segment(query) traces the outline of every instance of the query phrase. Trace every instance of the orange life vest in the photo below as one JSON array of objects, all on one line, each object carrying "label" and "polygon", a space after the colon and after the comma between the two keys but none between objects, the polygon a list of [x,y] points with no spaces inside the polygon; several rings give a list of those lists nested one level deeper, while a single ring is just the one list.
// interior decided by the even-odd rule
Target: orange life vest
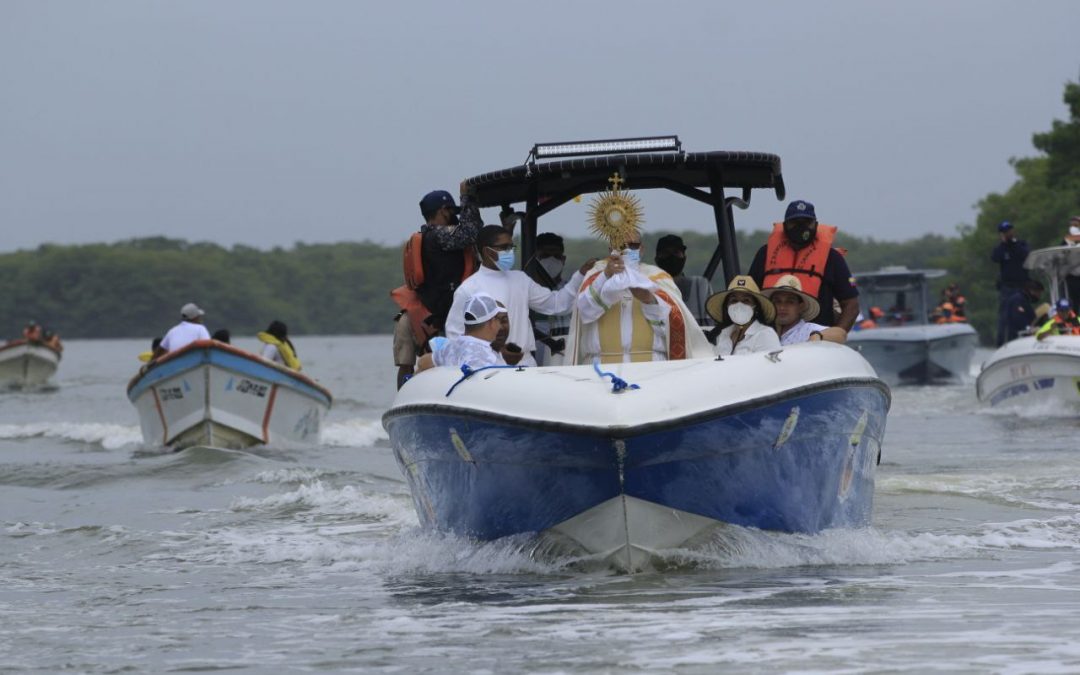
[{"label": "orange life vest", "polygon": [[767,242],[764,276],[762,288],[774,287],[781,277],[789,274],[794,275],[799,279],[803,292],[816,298],[821,285],[829,252],[837,231],[835,226],[818,224],[816,237],[812,243],[800,249],[791,246],[785,235],[783,223],[774,223],[772,232]]},{"label": "orange life vest", "polygon": [[[403,268],[405,284],[392,290],[390,294],[395,303],[406,312],[406,316],[410,323],[415,342],[422,350],[431,338],[437,335],[438,330],[426,320],[431,316],[431,312],[422,302],[417,290],[423,283],[425,278],[422,251],[422,233],[416,232],[410,236],[404,247],[403,254]],[[464,266],[463,281],[476,271],[477,263],[472,247],[468,247],[462,251]]]},{"label": "orange life vest", "polygon": [[877,328],[876,322],[872,319],[865,319],[858,324],[859,329],[872,329]]},{"label": "orange life vest", "polygon": [[[417,232],[412,234],[404,246],[403,255],[403,267],[406,287],[414,290],[418,288],[424,283],[425,277],[422,252],[422,232]],[[464,263],[464,273],[462,277],[462,281],[472,275],[477,270],[477,262],[471,246],[462,251]]]}]

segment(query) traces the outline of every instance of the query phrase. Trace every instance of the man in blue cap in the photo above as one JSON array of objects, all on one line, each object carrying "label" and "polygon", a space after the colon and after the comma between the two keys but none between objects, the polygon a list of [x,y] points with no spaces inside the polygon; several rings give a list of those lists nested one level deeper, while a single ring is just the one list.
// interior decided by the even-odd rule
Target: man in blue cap
[{"label": "man in blue cap", "polygon": [[[820,308],[818,314],[809,320],[825,326],[836,326],[850,332],[859,313],[858,289],[842,253],[833,247],[837,227],[818,223],[813,203],[803,200],[795,200],[788,205],[783,223],[774,223],[772,232],[766,244],[759,249],[749,269],[749,274],[763,290],[776,287],[782,278],[792,274],[797,278],[803,292],[817,299]],[[834,309],[834,299],[839,306],[839,314]]]},{"label": "man in blue cap", "polygon": [[457,205],[449,192],[440,189],[428,193],[418,202],[425,222],[419,232],[412,235],[406,245],[404,255],[404,272],[406,284],[392,291],[391,296],[402,309],[396,318],[393,346],[395,363],[398,367],[398,387],[414,372],[417,358],[426,350],[430,338],[443,333],[455,290],[476,268],[475,244],[482,222],[478,207],[471,202],[466,185],[461,183],[461,207]]},{"label": "man in blue cap", "polygon": [[1027,242],[1016,237],[1015,230],[1010,221],[1003,221],[997,226],[1000,241],[991,254],[991,260],[1000,266],[997,287],[999,294],[999,308],[997,332],[997,347],[1007,342],[1009,306],[1008,302],[1013,295],[1022,290],[1029,277],[1027,270],[1023,266],[1029,251]]}]

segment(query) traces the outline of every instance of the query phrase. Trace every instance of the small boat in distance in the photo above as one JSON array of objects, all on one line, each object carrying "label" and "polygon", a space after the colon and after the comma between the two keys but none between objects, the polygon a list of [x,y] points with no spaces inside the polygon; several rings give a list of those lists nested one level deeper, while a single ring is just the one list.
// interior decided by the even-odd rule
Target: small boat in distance
[{"label": "small boat in distance", "polygon": [[[1048,405],[1063,412],[1080,413],[1080,335],[1051,335],[1039,340],[1031,335],[1020,337],[1007,343],[993,353],[983,365],[976,382],[977,395],[980,401],[995,406],[1029,407],[1033,405]],[[1052,307],[1059,299],[1068,297],[1067,276],[1080,274],[1080,247],[1058,246],[1031,251],[1024,263],[1025,268],[1041,273],[1047,278]],[[1074,308],[1080,298],[1071,298]]]},{"label": "small boat in distance", "polygon": [[61,351],[41,342],[20,338],[0,345],[0,387],[9,388],[33,388],[43,386],[57,370],[61,357]]},{"label": "small boat in distance", "polygon": [[962,379],[968,377],[978,340],[977,332],[966,322],[930,323],[928,279],[943,277],[946,271],[934,269],[911,270],[903,266],[888,266],[876,272],[855,274],[864,315],[872,308],[881,308],[883,315],[876,328],[852,331],[848,336],[847,345],[860,352],[871,364],[881,378],[893,384],[926,384]]},{"label": "small boat in distance", "polygon": [[199,340],[162,357],[130,381],[127,392],[139,415],[144,441],[149,445],[159,444],[177,450],[196,445],[240,450],[258,444],[290,443],[317,444],[321,433],[322,421],[333,402],[330,392],[307,376],[264,359],[257,355],[215,340]]}]

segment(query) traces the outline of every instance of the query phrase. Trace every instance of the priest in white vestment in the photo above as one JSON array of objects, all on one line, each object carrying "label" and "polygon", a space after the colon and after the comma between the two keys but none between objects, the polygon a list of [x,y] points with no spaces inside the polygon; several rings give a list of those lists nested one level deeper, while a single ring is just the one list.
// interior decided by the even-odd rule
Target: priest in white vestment
[{"label": "priest in white vestment", "polygon": [[640,261],[642,247],[640,234],[634,232],[623,250],[598,263],[587,274],[578,294],[566,352],[578,364],[592,363],[597,359],[602,363],[614,363],[712,357],[712,348],[681,297],[681,293],[671,276],[658,267]]}]

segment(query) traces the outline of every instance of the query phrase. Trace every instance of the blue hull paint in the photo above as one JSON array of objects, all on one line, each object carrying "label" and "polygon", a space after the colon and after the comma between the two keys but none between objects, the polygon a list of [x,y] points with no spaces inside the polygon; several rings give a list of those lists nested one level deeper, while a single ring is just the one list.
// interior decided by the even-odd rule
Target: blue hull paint
[{"label": "blue hull paint", "polygon": [[[725,522],[771,530],[813,533],[829,527],[864,526],[870,523],[875,469],[888,406],[888,395],[878,386],[863,384],[828,389],[767,402],[728,413],[610,437],[591,432],[542,427],[542,423],[422,409],[391,410],[384,419],[399,465],[409,482],[421,523],[428,527],[484,539],[542,531],[621,494]],[[797,420],[792,428],[793,409],[798,408]]]}]

